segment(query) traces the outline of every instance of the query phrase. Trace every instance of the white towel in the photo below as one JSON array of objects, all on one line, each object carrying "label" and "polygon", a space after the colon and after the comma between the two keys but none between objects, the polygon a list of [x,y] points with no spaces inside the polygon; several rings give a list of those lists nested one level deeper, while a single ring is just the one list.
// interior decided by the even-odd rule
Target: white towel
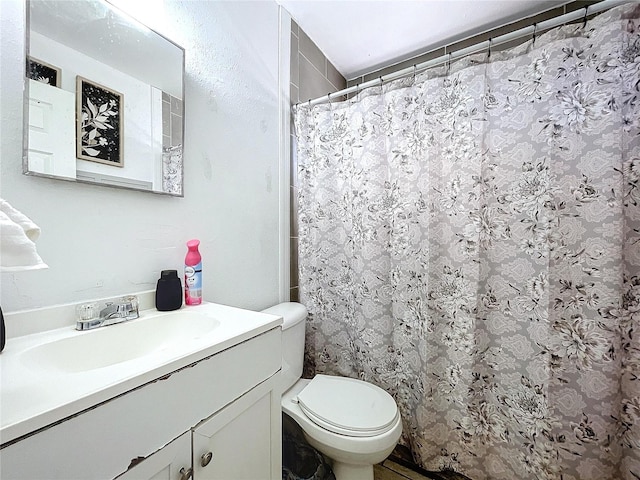
[{"label": "white towel", "polygon": [[40,236],[40,228],[26,216],[17,210],[4,200],[0,198],[0,270],[5,271],[15,271],[48,268],[36,251],[35,240]]}]

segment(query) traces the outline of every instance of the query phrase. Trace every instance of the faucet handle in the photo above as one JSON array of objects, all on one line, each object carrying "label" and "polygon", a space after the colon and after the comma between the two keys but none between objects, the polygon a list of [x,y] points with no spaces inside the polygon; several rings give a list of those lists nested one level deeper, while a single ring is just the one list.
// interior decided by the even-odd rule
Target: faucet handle
[{"label": "faucet handle", "polygon": [[121,301],[118,305],[117,309],[120,316],[124,317],[128,319],[134,319],[139,317],[139,305],[137,296],[132,295],[122,297]]},{"label": "faucet handle", "polygon": [[81,304],[76,307],[76,330],[86,330],[93,328],[101,323],[99,311],[97,303],[91,302],[92,303]]},{"label": "faucet handle", "polygon": [[98,305],[94,302],[90,302],[92,303],[87,303],[76,306],[76,319],[82,321],[91,320],[99,317]]}]

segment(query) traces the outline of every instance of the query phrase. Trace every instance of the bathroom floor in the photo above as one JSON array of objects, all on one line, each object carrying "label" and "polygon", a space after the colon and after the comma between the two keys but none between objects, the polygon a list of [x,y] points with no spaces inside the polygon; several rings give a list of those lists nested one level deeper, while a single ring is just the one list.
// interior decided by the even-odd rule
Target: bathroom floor
[{"label": "bathroom floor", "polygon": [[[326,458],[307,443],[299,426],[283,412],[282,418],[283,422],[283,480],[336,480]],[[423,473],[418,472],[419,468],[412,469],[404,465],[412,465],[410,454],[404,450],[402,446],[398,445],[392,456],[380,464],[374,465],[374,480],[471,480],[464,476],[451,472],[445,472],[439,473],[422,470]]]},{"label": "bathroom floor", "polygon": [[374,465],[374,480],[404,480],[408,479],[413,480],[429,480],[429,478],[422,475],[391,460],[386,460],[381,464]]},{"label": "bathroom floor", "polygon": [[440,473],[436,472],[429,472],[424,475],[402,465],[396,462],[391,459],[387,459],[381,464],[374,465],[374,480],[461,480],[471,480],[467,477],[453,472],[444,472]]}]

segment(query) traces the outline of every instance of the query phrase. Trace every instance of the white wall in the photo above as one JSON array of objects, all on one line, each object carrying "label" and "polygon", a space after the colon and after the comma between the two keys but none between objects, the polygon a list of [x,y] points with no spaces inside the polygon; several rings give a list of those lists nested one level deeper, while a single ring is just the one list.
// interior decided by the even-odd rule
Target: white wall
[{"label": "white wall", "polygon": [[1,275],[1,306],[5,312],[153,289],[161,269],[182,269],[187,239],[200,237],[204,266],[204,299],[256,310],[279,301],[279,191],[278,6],[272,1],[237,2],[164,0],[165,18],[151,26],[186,49],[185,118],[185,198],[176,198],[22,175],[22,150],[24,51],[23,0],[0,0],[0,196],[34,220],[43,230],[37,248],[50,269]]}]

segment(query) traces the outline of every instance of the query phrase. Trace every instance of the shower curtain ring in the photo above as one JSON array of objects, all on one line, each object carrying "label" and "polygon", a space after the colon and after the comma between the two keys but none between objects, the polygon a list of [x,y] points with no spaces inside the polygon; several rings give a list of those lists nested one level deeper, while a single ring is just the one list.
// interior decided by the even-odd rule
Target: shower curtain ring
[{"label": "shower curtain ring", "polygon": [[414,63],[413,66],[413,80],[415,83],[417,72],[417,64]]},{"label": "shower curtain ring", "polygon": [[488,41],[488,58],[492,57],[491,56],[492,40],[492,39],[493,38],[489,38]]},{"label": "shower curtain ring", "polygon": [[537,32],[537,23],[534,23],[533,26],[532,44],[533,47],[535,44]]},{"label": "shower curtain ring", "polygon": [[587,24],[588,8],[588,6],[586,6],[585,9],[583,23],[583,28],[586,28]]},{"label": "shower curtain ring", "polygon": [[308,102],[308,106],[310,109],[311,105],[311,99],[309,99]]}]

